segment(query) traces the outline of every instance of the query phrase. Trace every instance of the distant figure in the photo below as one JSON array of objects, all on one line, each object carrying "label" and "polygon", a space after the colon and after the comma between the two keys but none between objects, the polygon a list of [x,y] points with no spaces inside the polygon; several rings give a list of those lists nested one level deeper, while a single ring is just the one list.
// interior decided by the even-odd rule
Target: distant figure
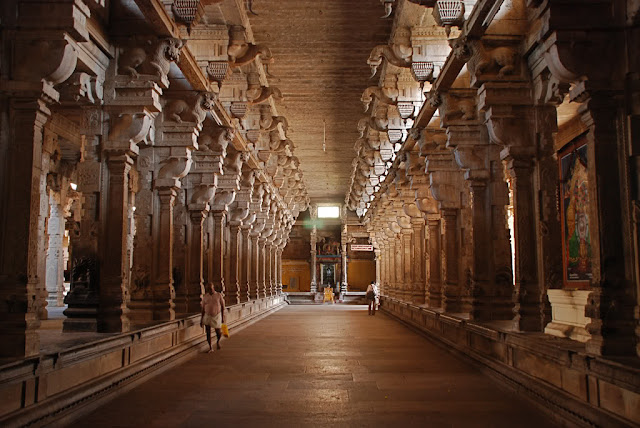
[{"label": "distant figure", "polygon": [[376,307],[376,296],[375,283],[371,282],[368,287],[366,293],[365,297],[368,303],[368,314],[371,315],[375,315]]},{"label": "distant figure", "polygon": [[221,326],[224,321],[225,306],[222,294],[215,290],[213,285],[211,282],[207,288],[206,293],[203,297],[202,302],[202,308],[200,325],[205,327],[208,345],[209,345],[209,352],[213,352],[211,337],[211,328],[214,328],[217,338],[217,349],[221,349],[220,344],[221,334],[222,336]]}]

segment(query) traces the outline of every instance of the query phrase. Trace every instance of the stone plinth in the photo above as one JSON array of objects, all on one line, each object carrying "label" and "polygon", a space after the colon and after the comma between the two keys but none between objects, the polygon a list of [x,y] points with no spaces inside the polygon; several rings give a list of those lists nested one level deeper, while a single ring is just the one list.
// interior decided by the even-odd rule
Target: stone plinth
[{"label": "stone plinth", "polygon": [[587,324],[591,322],[591,319],[585,316],[585,309],[590,291],[586,290],[575,290],[549,289],[547,295],[552,307],[552,322],[545,327],[545,333],[556,336],[565,337],[582,342],[588,341],[591,337],[585,328]]}]

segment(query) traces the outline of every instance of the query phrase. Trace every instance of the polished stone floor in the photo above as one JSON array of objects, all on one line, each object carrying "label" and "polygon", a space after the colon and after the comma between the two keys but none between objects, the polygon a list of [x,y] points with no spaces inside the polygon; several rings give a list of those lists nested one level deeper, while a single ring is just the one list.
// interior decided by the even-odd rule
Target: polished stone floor
[{"label": "polished stone floor", "polygon": [[73,425],[86,427],[240,427],[298,427],[302,426],[389,427],[417,426],[424,427],[541,427],[554,426],[535,408],[509,391],[503,389],[476,369],[380,312],[375,317],[367,316],[366,306],[346,305],[319,306],[290,306],[240,331],[234,332],[222,344],[222,350],[209,354],[204,353],[182,365],[167,371],[112,401]]}]

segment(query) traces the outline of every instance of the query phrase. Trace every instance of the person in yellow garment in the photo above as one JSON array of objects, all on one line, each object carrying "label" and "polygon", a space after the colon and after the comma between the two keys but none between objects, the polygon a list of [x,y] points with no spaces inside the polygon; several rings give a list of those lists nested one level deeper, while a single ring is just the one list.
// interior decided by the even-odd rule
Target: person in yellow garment
[{"label": "person in yellow garment", "polygon": [[366,300],[368,304],[368,314],[371,315],[375,315],[376,307],[376,296],[375,283],[371,282],[368,287],[365,296]]},{"label": "person in yellow garment", "polygon": [[208,345],[209,345],[209,352],[213,352],[211,337],[211,329],[214,328],[217,338],[217,349],[221,349],[220,345],[220,341],[222,333],[221,328],[224,322],[225,310],[224,298],[223,298],[222,294],[215,290],[213,283],[209,283],[205,294],[202,299],[202,308],[200,325],[205,327]]}]

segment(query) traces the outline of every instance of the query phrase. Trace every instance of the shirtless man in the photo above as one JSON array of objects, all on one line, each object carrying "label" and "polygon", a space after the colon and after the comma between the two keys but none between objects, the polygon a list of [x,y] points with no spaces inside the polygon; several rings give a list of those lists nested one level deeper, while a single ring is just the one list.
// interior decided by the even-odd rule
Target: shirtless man
[{"label": "shirtless man", "polygon": [[221,326],[224,321],[225,307],[223,295],[216,291],[212,283],[210,283],[207,288],[206,293],[203,297],[202,302],[202,308],[200,325],[205,327],[207,339],[209,346],[209,352],[213,352],[211,340],[211,328],[214,328],[217,336],[217,349],[221,349],[219,344],[221,337]]}]

